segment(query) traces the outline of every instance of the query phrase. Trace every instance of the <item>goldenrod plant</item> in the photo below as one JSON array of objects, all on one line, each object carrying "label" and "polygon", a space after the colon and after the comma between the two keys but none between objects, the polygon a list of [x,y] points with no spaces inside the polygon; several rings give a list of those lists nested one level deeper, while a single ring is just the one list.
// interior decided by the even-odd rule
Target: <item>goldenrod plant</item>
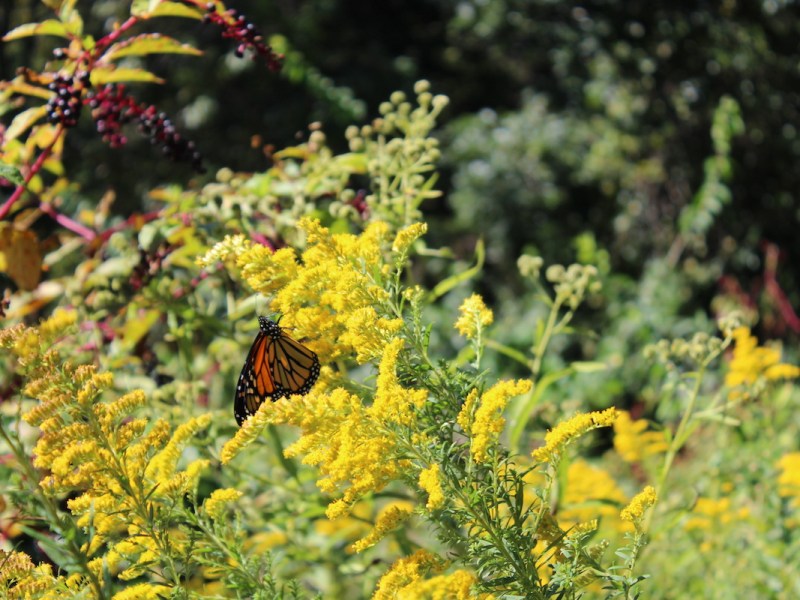
[{"label": "goldenrod plant", "polygon": [[[17,78],[0,97],[6,109],[24,93],[40,104],[24,118],[19,111],[2,145],[3,178],[13,184],[0,214],[4,217],[0,264],[16,286],[3,297],[0,337],[0,596],[9,598],[152,599],[226,598],[533,599],[705,597],[711,578],[718,597],[793,597],[800,594],[800,580],[787,556],[800,551],[800,467],[796,357],[773,341],[758,341],[752,312],[724,311],[713,331],[703,323],[669,339],[642,339],[635,353],[597,354],[598,343],[609,336],[597,314],[612,276],[608,258],[583,235],[579,262],[554,265],[530,248],[517,259],[516,303],[484,285],[493,250],[478,237],[448,248],[443,223],[426,209],[439,199],[440,143],[434,132],[449,100],[423,80],[379,105],[376,119],[347,128],[337,141],[314,123],[304,141],[273,152],[271,165],[255,173],[221,167],[210,181],[152,189],[147,212],[114,217],[110,197],[60,199],[70,187],[61,161],[66,134],[87,105],[95,120],[118,119],[104,131],[113,147],[123,145],[122,122],[139,120],[177,158],[199,161],[171,124],[111,85],[112,62],[130,52],[194,52],[172,41],[129,35],[133,26],[166,16],[203,18],[236,42],[236,51],[278,68],[280,60],[249,21],[220,3],[176,2],[133,2],[131,18],[96,39],[82,31],[75,2],[57,2],[53,20],[16,30],[9,39],[51,33],[70,41],[34,85]],[[632,360],[649,361],[652,370],[636,396],[592,394],[594,382],[614,380]],[[257,335],[289,336],[313,354],[288,354],[269,339],[254,371],[241,378],[259,316],[277,323]],[[60,244],[41,245],[29,226],[45,213],[55,218]],[[13,260],[29,248],[38,260],[34,277]],[[234,415],[234,397],[248,398],[247,415]],[[692,239],[706,232],[705,222],[691,229]],[[315,355],[307,372],[293,367]]]}]

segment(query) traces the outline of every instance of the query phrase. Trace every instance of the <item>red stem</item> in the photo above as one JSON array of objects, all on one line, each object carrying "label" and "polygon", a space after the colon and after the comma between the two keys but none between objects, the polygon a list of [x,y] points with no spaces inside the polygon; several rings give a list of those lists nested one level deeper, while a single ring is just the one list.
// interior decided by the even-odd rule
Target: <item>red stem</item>
[{"label": "red stem", "polygon": [[59,125],[53,139],[49,145],[45,147],[34,163],[31,167],[22,184],[17,187],[9,198],[0,208],[0,219],[4,219],[10,211],[13,206],[19,199],[26,190],[28,185],[31,180],[41,169],[44,162],[50,155],[56,143],[64,131],[63,126]]},{"label": "red stem", "polygon": [[106,48],[120,38],[120,36],[139,22],[139,17],[131,16],[116,29],[96,42],[93,53],[95,57],[100,55]]},{"label": "red stem", "polygon": [[41,202],[39,208],[42,212],[48,215],[61,225],[79,235],[88,241],[94,240],[97,236],[95,231],[79,223],[55,210],[52,205],[46,202]]}]

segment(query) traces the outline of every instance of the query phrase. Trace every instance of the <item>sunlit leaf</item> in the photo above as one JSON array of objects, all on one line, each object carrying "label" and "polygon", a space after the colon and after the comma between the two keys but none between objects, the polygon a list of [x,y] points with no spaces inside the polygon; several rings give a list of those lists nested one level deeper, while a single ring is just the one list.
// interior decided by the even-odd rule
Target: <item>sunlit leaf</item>
[{"label": "sunlit leaf", "polygon": [[42,256],[41,247],[38,239],[33,232],[19,230],[10,223],[0,223],[0,271],[7,273],[20,289],[28,291],[35,289],[39,282],[41,276]]},{"label": "sunlit leaf", "polygon": [[161,2],[150,14],[151,17],[178,17],[198,19],[199,20],[203,18],[204,13],[201,11],[181,3],[175,2]]},{"label": "sunlit leaf", "polygon": [[204,13],[196,8],[177,2],[167,2],[156,0],[135,0],[132,5],[131,10],[131,15],[143,18],[168,17],[177,17],[198,19],[202,19]]},{"label": "sunlit leaf", "polygon": [[183,44],[176,39],[158,34],[144,34],[117,44],[112,45],[104,55],[104,59],[108,61],[113,61],[128,56],[140,56],[159,53],[166,54],[180,54],[201,55],[202,51],[186,44]]},{"label": "sunlit leaf", "polygon": [[5,140],[12,140],[19,137],[34,125],[47,114],[47,106],[43,105],[36,107],[30,108],[20,113],[15,117],[5,133]]},{"label": "sunlit leaf", "polygon": [[165,81],[148,70],[133,68],[111,68],[99,67],[92,70],[91,75],[91,83],[96,86],[112,83],[131,82],[163,83]]},{"label": "sunlit leaf", "polygon": [[69,30],[65,23],[52,19],[37,23],[30,23],[19,26],[15,28],[3,36],[2,41],[10,41],[32,36],[40,36],[49,35],[67,38],[69,37]]}]

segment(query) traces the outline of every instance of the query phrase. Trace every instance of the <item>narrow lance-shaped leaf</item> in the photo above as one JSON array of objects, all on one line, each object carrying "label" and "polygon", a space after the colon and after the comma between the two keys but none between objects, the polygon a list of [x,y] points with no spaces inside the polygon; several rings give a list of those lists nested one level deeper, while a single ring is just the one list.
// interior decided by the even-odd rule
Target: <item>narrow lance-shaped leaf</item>
[{"label": "narrow lance-shaped leaf", "polygon": [[40,36],[51,35],[66,38],[70,38],[67,26],[58,20],[50,19],[39,23],[30,23],[18,26],[3,36],[2,41],[6,42],[32,36]]},{"label": "narrow lance-shaped leaf", "polygon": [[150,54],[179,54],[202,55],[202,51],[187,44],[183,44],[176,39],[158,34],[144,34],[110,46],[103,57],[103,61],[114,61],[127,56],[142,56]]}]

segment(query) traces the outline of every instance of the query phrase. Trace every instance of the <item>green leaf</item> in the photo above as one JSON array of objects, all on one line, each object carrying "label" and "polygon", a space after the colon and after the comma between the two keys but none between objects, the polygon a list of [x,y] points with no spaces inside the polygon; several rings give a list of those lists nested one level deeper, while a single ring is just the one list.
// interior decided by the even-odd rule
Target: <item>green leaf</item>
[{"label": "green leaf", "polygon": [[4,178],[16,186],[23,185],[24,179],[19,171],[20,170],[13,166],[0,161],[0,177]]},{"label": "green leaf", "polygon": [[430,293],[430,299],[435,299],[440,297],[454,288],[461,283],[468,280],[478,274],[482,269],[485,259],[485,246],[483,240],[479,239],[476,245],[475,253],[476,255],[476,264],[472,267],[461,273],[451,276],[437,284]]},{"label": "green leaf", "polygon": [[80,13],[75,8],[76,0],[66,0],[62,5],[59,11],[59,18],[65,25],[68,32],[76,36],[81,36],[83,32],[83,20]]},{"label": "green leaf", "polygon": [[608,370],[608,366],[604,363],[595,361],[576,361],[572,362],[570,366],[578,373],[589,373]]},{"label": "green leaf", "polygon": [[150,54],[179,54],[202,55],[202,51],[187,44],[183,44],[176,39],[158,34],[143,34],[122,42],[111,45],[102,58],[107,61],[113,61],[128,56],[142,56]]},{"label": "green leaf", "polygon": [[69,38],[69,31],[66,25],[58,20],[51,19],[38,23],[30,23],[19,26],[15,28],[2,37],[2,41],[10,41],[32,36],[38,36],[51,35],[65,38]]},{"label": "green leaf", "polygon": [[529,420],[531,415],[538,404],[545,390],[554,383],[574,373],[575,369],[571,365],[570,367],[545,375],[536,383],[534,388],[528,395],[513,403],[509,411],[508,422],[512,424],[509,436],[510,447],[513,452],[518,452],[519,443],[526,424]]},{"label": "green leaf", "polygon": [[4,136],[6,141],[13,140],[20,136],[26,131],[32,127],[36,122],[45,117],[47,113],[47,105],[30,108],[16,115]]},{"label": "green leaf", "polygon": [[165,81],[152,73],[143,69],[133,68],[98,67],[92,70],[91,75],[91,81],[92,85],[97,86],[111,83],[134,82],[162,83]]},{"label": "green leaf", "polygon": [[351,153],[342,154],[335,157],[335,163],[350,173],[354,173],[363,174],[367,172],[367,158],[365,154],[361,153]]}]

